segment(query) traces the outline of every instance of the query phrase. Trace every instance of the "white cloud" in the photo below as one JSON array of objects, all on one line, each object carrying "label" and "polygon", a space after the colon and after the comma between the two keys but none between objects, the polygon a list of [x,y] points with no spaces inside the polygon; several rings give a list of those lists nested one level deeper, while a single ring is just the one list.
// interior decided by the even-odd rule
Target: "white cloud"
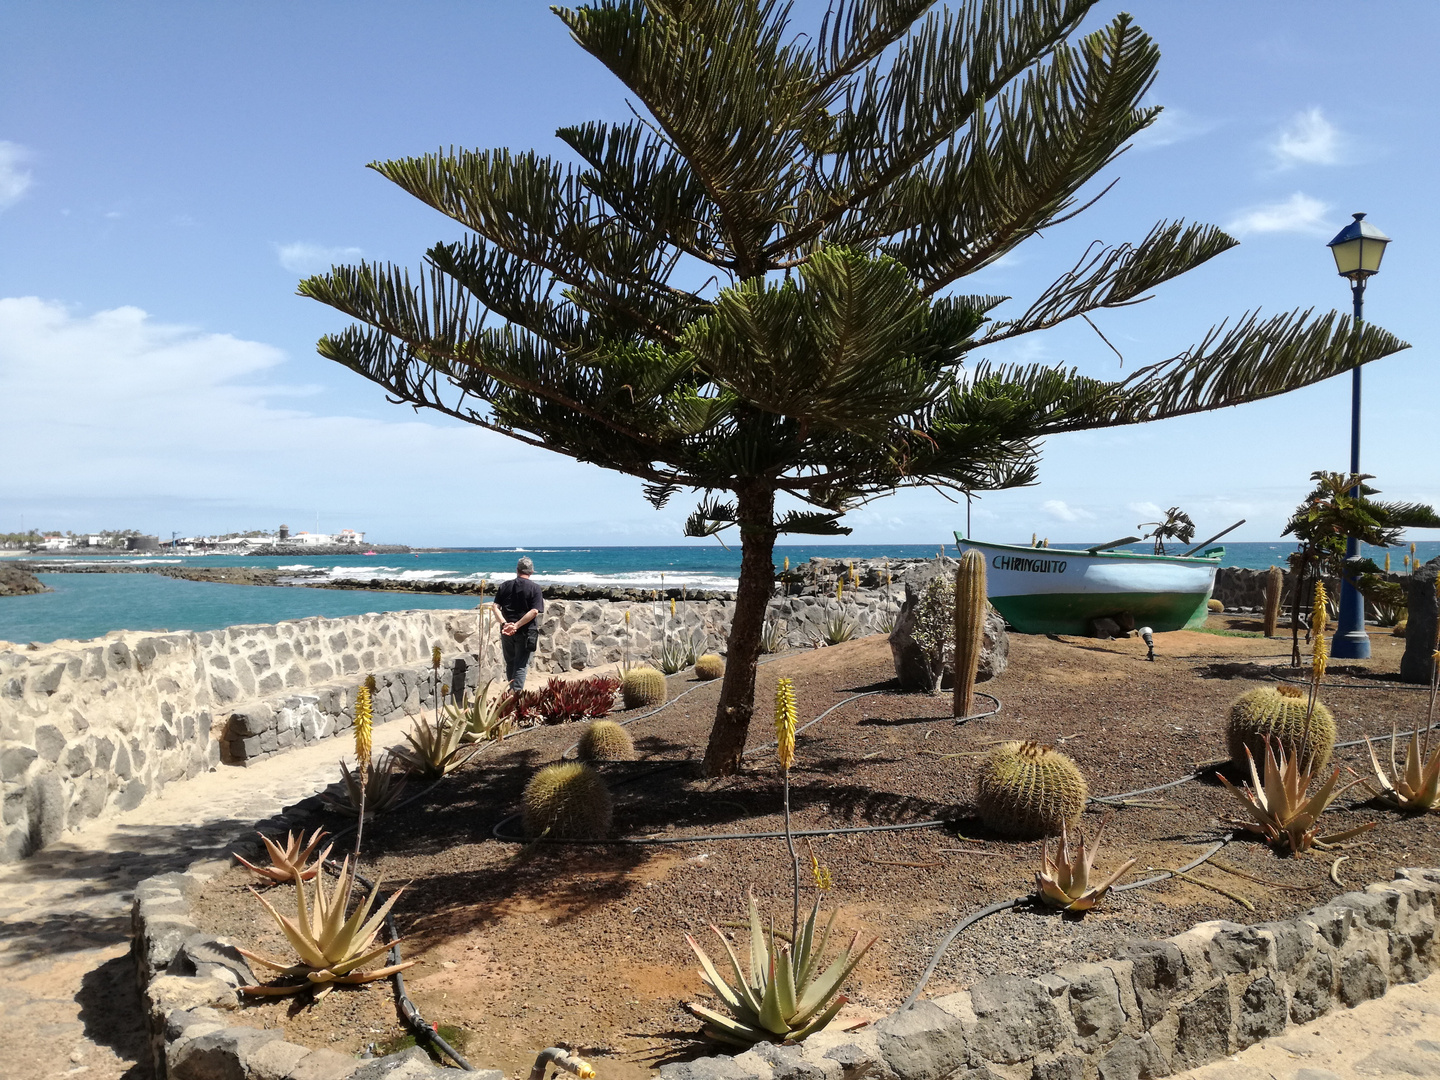
[{"label": "white cloud", "polygon": [[[591,524],[596,535],[628,509],[639,526],[656,523],[639,498],[637,484],[483,431],[447,421],[425,423],[408,410],[383,408],[383,418],[319,415],[295,406],[296,389],[284,384],[284,353],[268,344],[158,322],[134,306],[78,316],[59,303],[30,298],[0,298],[0,385],[5,387],[5,422],[0,425],[0,460],[13,465],[0,471],[0,504],[8,516],[84,514],[87,528],[114,527],[102,519],[127,520],[150,530],[260,527],[321,510],[325,527],[368,529],[377,541],[416,542],[440,535],[455,543],[529,543]],[[571,492],[564,502],[526,522],[487,513],[486,505],[533,505],[535,490]]]},{"label": "white cloud", "polygon": [[24,166],[31,156],[27,148],[12,142],[0,140],[0,211],[19,200],[32,184],[32,175]]},{"label": "white cloud", "polygon": [[1339,130],[1324,117],[1319,107],[1297,113],[1280,131],[1271,146],[1271,152],[1280,168],[1287,168],[1302,164],[1332,165],[1339,161],[1341,138]]},{"label": "white cloud", "polygon": [[1164,516],[1164,511],[1156,503],[1147,501],[1127,503],[1127,508],[1135,514],[1150,520],[1154,520]]},{"label": "white cloud", "polygon": [[351,261],[360,258],[363,252],[358,247],[327,247],[305,241],[276,246],[280,265],[288,271],[301,274],[313,274],[327,271],[334,265]]},{"label": "white cloud", "polygon": [[1048,500],[1041,504],[1042,511],[1061,522],[1072,522],[1093,520],[1095,515],[1089,511],[1079,507],[1072,507],[1062,500]]},{"label": "white cloud", "polygon": [[1254,207],[1242,212],[1227,226],[1227,230],[1240,235],[1258,233],[1291,232],[1326,233],[1326,219],[1330,209],[1328,204],[1297,191],[1285,201]]},{"label": "white cloud", "polygon": [[1130,141],[1137,150],[1150,150],[1168,146],[1206,134],[1216,127],[1216,123],[1202,119],[1176,107],[1166,107],[1153,123]]}]

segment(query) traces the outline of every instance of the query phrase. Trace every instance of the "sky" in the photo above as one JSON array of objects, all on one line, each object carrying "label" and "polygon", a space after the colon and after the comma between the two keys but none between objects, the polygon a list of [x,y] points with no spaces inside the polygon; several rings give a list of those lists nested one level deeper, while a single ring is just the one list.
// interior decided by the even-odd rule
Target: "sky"
[{"label": "sky", "polygon": [[[461,230],[363,166],[453,146],[530,148],[561,155],[557,126],[629,116],[624,89],[572,41],[544,4],[523,0],[58,4],[48,0],[8,0],[0,9],[0,530],[136,528],[165,536],[276,527],[365,530],[373,541],[423,545],[676,544],[693,500],[680,495],[658,513],[641,497],[640,482],[387,401],[379,388],[314,353],[316,338],[346,325],[340,313],[295,295],[298,278],[361,257],[419,266],[424,248]],[[1184,351],[1216,323],[1252,309],[1349,308],[1349,294],[1324,245],[1359,210],[1395,239],[1367,293],[1365,314],[1414,346],[1366,368],[1363,465],[1388,497],[1440,503],[1439,222],[1434,178],[1440,170],[1440,5],[1424,0],[1359,5],[1328,0],[1138,1],[1098,4],[1087,30],[1128,9],[1163,54],[1151,100],[1166,112],[1093,186],[1119,181],[1097,205],[964,282],[965,290],[1014,296],[999,315],[1015,314],[1093,243],[1139,240],[1157,220],[1183,218],[1222,225],[1243,243],[1134,307],[1094,316],[1123,361],[1085,324],[1024,338],[989,355],[1070,365],[1111,378]],[[1088,541],[1122,537],[1169,505],[1186,507],[1205,536],[1244,517],[1234,540],[1275,540],[1315,469],[1347,466],[1350,376],[1276,399],[1203,416],[1048,440],[1037,486],[977,497],[972,529],[980,539]],[[936,543],[964,522],[964,508],[931,491],[906,491],[851,512],[852,543]],[[794,13],[797,31],[818,24],[821,0],[801,0]]]}]

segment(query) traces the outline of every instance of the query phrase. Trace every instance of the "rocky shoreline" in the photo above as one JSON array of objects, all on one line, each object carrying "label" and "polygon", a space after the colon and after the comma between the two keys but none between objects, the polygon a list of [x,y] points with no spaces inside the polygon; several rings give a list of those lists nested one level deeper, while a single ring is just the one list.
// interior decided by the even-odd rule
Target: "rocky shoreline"
[{"label": "rocky shoreline", "polygon": [[0,565],[0,597],[38,594],[52,591],[35,577],[34,573],[24,566],[16,565]]}]

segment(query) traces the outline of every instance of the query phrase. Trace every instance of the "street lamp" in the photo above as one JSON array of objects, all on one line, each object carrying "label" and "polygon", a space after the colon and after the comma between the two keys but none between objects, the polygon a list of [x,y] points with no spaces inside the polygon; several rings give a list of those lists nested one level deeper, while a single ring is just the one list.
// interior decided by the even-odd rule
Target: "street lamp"
[{"label": "street lamp", "polygon": [[[1363,321],[1363,297],[1367,279],[1378,272],[1385,248],[1391,239],[1365,219],[1365,213],[1355,213],[1352,220],[1329,244],[1339,274],[1351,281],[1354,320],[1357,330]],[[1340,609],[1337,628],[1332,645],[1332,656],[1342,659],[1367,659],[1370,655],[1370,642],[1364,626],[1364,601],[1355,585],[1347,578],[1342,581]],[[1352,418],[1350,472],[1357,475],[1360,471],[1361,385],[1361,367],[1357,365],[1352,372]],[[1346,562],[1359,558],[1359,540],[1352,536],[1347,539]],[[1359,486],[1351,490],[1352,496],[1360,496]]]}]

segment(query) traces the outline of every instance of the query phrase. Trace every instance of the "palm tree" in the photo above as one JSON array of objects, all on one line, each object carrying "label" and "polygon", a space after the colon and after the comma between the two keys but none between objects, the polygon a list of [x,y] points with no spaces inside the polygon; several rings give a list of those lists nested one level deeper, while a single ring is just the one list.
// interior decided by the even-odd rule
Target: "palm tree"
[{"label": "palm tree", "polygon": [[1189,514],[1177,507],[1171,507],[1166,512],[1163,520],[1141,524],[1136,527],[1142,529],[1154,527],[1151,532],[1144,534],[1144,539],[1154,539],[1154,554],[1161,555],[1165,554],[1164,541],[1168,539],[1178,540],[1182,545],[1192,542],[1195,532],[1195,525]]},{"label": "palm tree", "polygon": [[1081,192],[1160,111],[1139,104],[1153,82],[1159,50],[1126,14],[1072,42],[1095,0],[979,0],[933,12],[933,0],[834,0],[816,32],[796,33],[780,0],[602,0],[555,11],[575,40],[631,92],[634,119],[560,128],[566,161],[529,151],[455,149],[370,166],[470,231],[464,239],[431,246],[418,274],[385,263],[340,267],[301,283],[300,292],[348,314],[360,324],[320,339],[319,352],[382,386],[392,398],[640,479],[657,509],[683,488],[702,495],[685,532],[704,537],[738,525],[743,555],[726,672],[704,766],[711,776],[737,770],[750,721],[761,629],[774,582],[773,546],[779,533],[841,534],[846,510],[907,485],[982,491],[1033,483],[1042,436],[1142,422],[1253,401],[1329,377],[1405,347],[1386,331],[1332,314],[1245,315],[1210,330],[1195,347],[1113,383],[1054,366],[963,362],[971,351],[1144,299],[1149,291],[1236,244],[1216,227],[1163,220],[1138,242],[1088,248],[1070,270],[1011,319],[991,315],[1004,298],[966,294],[955,286],[1041,230],[1084,211]]},{"label": "palm tree", "polygon": [[[1381,568],[1365,559],[1353,566],[1346,562],[1347,539],[1352,536],[1370,546],[1389,547],[1399,543],[1406,528],[1440,528],[1440,515],[1429,505],[1373,500],[1380,491],[1366,484],[1374,475],[1317,471],[1310,474],[1315,487],[1295,511],[1281,535],[1295,535],[1299,545],[1288,561],[1295,581],[1292,593],[1292,666],[1300,666],[1299,622],[1304,599],[1304,585],[1309,575],[1346,579],[1359,587],[1361,574],[1379,573]],[[1324,633],[1324,626],[1311,628],[1311,633]]]}]

